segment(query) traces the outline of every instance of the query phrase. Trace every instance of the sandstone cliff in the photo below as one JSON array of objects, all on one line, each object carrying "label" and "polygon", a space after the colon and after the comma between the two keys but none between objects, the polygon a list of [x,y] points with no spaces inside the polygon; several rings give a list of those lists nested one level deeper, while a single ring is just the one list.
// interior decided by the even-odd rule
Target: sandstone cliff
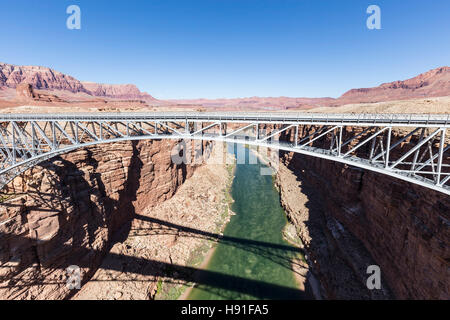
[{"label": "sandstone cliff", "polygon": [[102,97],[116,99],[139,99],[148,101],[152,101],[156,100],[150,94],[141,91],[134,85],[130,84],[118,85],[100,84],[89,82],[82,82],[75,78],[52,69],[46,67],[36,66],[18,66],[4,63],[0,63],[0,87],[15,88],[20,85],[27,84],[31,85],[33,89],[42,90],[47,90],[61,92],[76,94],[80,93],[95,97]]},{"label": "sandstone cliff", "polygon": [[[435,97],[442,97],[450,95],[450,67],[444,66],[428,71],[410,79],[385,83],[379,86],[370,88],[360,88],[352,89],[346,92],[338,98],[302,98],[280,97],[256,97],[229,99],[190,99],[172,100],[171,102],[187,106],[192,105],[202,106],[207,108],[226,107],[232,110],[252,110],[250,109],[271,110],[308,109],[322,107],[334,107],[348,104],[380,102],[398,100],[408,100],[416,98]],[[429,112],[429,110],[414,110],[416,111]]]},{"label": "sandstone cliff", "polygon": [[368,88],[351,89],[338,98],[336,102],[340,105],[352,103],[378,102],[385,101],[400,100],[416,98],[446,96],[450,95],[450,67],[445,66],[434,69],[407,80],[390,82],[382,84],[378,87]]},{"label": "sandstone cliff", "polygon": [[53,89],[66,90],[74,93],[79,92],[83,92],[87,93],[87,91],[77,79],[46,67],[36,66],[17,66],[0,62],[0,86],[4,86],[13,88],[22,83],[27,83],[32,85],[34,89]]},{"label": "sandstone cliff", "polygon": [[[383,102],[397,100],[406,100],[435,97],[444,97],[450,95],[450,67],[446,66],[436,68],[409,79],[384,83],[376,87],[351,89],[338,98],[326,97],[322,98],[272,97],[255,97],[228,99],[183,99],[163,101],[156,99],[146,92],[141,92],[134,84],[100,84],[92,82],[82,82],[70,76],[46,67],[34,66],[18,66],[0,62],[0,88],[15,88],[21,84],[29,84],[36,90],[52,91],[51,95],[55,95],[68,102],[79,102],[81,98],[87,103],[99,102],[104,104],[106,100],[124,100],[130,102],[147,103],[177,107],[184,109],[195,109],[201,107],[212,109],[217,108],[231,110],[301,110],[324,107],[335,107],[350,104]],[[12,101],[9,96],[0,94],[1,101],[0,106]],[[434,112],[428,108],[424,110],[414,110],[414,112]],[[59,101],[50,99],[41,100],[50,103]]]},{"label": "sandstone cliff", "polygon": [[[281,160],[284,164],[278,172],[277,183],[280,188],[281,200],[291,221],[296,225],[298,233],[304,244],[311,268],[322,284],[322,293],[328,298],[351,298],[382,299],[392,297],[400,299],[450,299],[450,246],[450,199],[447,195],[383,175],[330,161],[291,153],[282,153]],[[381,269],[383,290],[368,290],[366,286],[366,267],[372,264],[379,265]],[[292,135],[288,134],[283,139],[292,139]]]},{"label": "sandstone cliff", "polygon": [[55,95],[46,94],[40,93],[36,93],[33,88],[31,84],[26,83],[22,83],[16,86],[16,97],[18,101],[25,102],[35,101],[46,102],[65,102],[64,100]]},{"label": "sandstone cliff", "polygon": [[136,99],[151,100],[155,100],[152,96],[146,93],[141,92],[135,85],[129,84],[118,85],[104,84],[99,84],[91,82],[82,82],[82,85],[93,95],[98,97],[102,97],[118,99],[131,100]]},{"label": "sandstone cliff", "polygon": [[129,225],[135,213],[170,198],[181,184],[193,173],[194,166],[176,165],[171,162],[170,152],[175,142],[165,141],[134,141],[94,146],[69,153],[40,164],[13,181],[8,187],[8,194],[13,197],[0,203],[0,299],[61,299],[69,297],[71,293],[66,287],[67,274],[65,269],[72,264],[82,267],[83,282],[87,281],[94,273],[109,249],[116,231]]}]

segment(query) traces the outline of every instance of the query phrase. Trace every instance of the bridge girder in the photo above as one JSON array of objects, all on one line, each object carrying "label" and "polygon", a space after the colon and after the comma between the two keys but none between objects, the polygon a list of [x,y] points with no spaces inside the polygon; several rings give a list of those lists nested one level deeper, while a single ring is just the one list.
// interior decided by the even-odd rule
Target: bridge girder
[{"label": "bridge girder", "polygon": [[412,115],[330,114],[261,113],[257,114],[241,113],[228,114],[210,113],[177,113],[121,114],[0,115],[0,190],[22,172],[52,157],[80,148],[103,143],[131,140],[158,139],[183,139],[220,141],[246,144],[288,151],[335,161],[388,175],[450,195],[449,116]]}]

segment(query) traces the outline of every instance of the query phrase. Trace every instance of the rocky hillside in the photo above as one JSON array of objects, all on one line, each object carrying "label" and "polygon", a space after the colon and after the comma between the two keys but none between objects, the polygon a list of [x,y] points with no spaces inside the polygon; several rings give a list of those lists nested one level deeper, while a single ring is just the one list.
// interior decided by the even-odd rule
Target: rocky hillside
[{"label": "rocky hillside", "polygon": [[[282,153],[281,160],[283,164],[277,174],[277,183],[280,189],[282,203],[291,221],[295,225],[306,250],[311,270],[321,282],[323,296],[328,298],[347,299],[384,299],[392,296],[398,299],[450,299],[450,284],[448,276],[450,265],[449,255],[450,227],[450,198],[444,194],[384,175],[331,161],[292,153]],[[383,290],[368,290],[366,286],[367,275],[366,268],[374,264],[380,266]],[[282,139],[293,142],[294,132],[290,130]],[[399,137],[404,136],[405,132],[399,131],[394,134]],[[344,137],[356,135],[354,133],[344,132]],[[363,134],[359,141],[366,139]],[[412,139],[420,138],[415,135]]]},{"label": "rocky hillside", "polygon": [[339,105],[353,103],[378,102],[394,100],[399,100],[416,98],[433,97],[446,96],[450,95],[450,67],[440,67],[421,74],[413,78],[402,81],[397,81],[381,84],[380,86],[372,88],[363,88],[350,90],[342,95],[337,101]]},{"label": "rocky hillside", "polygon": [[151,100],[155,100],[153,97],[146,93],[142,93],[135,85],[129,84],[121,85],[99,84],[91,82],[82,82],[82,85],[93,95],[99,97],[103,97],[110,98],[127,100],[138,99]]},{"label": "rocky hillside", "polygon": [[349,104],[390,101],[429,97],[433,97],[450,96],[450,67],[440,67],[419,75],[411,79],[386,83],[374,88],[367,88],[351,89],[338,98],[301,98],[279,97],[258,97],[227,99],[203,99],[181,100],[174,100],[171,102],[183,105],[198,105],[207,108],[218,107],[222,108],[227,107],[232,110],[246,110],[250,109],[271,110],[308,109],[320,107],[334,107]]},{"label": "rocky hillside", "polygon": [[82,82],[70,76],[46,67],[34,66],[18,66],[4,63],[0,63],[0,88],[15,88],[21,84],[30,84],[34,90],[42,90],[61,91],[74,94],[81,93],[94,97],[110,98],[115,99],[138,99],[148,101],[152,101],[156,100],[149,94],[141,91],[134,85],[130,84],[118,85],[100,84],[88,82]]},{"label": "rocky hillside", "polygon": [[[335,107],[349,104],[368,103],[421,98],[450,96],[450,67],[440,67],[429,71],[407,80],[385,83],[373,88],[367,88],[351,89],[338,98],[308,98],[274,97],[257,97],[226,99],[184,99],[164,101],[158,100],[147,93],[140,91],[134,84],[100,84],[92,82],[82,82],[70,76],[46,67],[32,66],[17,66],[0,62],[0,94],[3,89],[15,88],[21,84],[30,84],[34,90],[54,91],[42,93],[48,95],[52,95],[68,102],[79,101],[80,95],[84,98],[91,98],[90,103],[92,103],[92,98],[105,100],[140,101],[162,105],[192,109],[199,108],[229,110],[301,110],[323,107]],[[45,97],[39,101],[52,102],[60,102],[57,98]],[[7,95],[4,89],[3,96]]]}]

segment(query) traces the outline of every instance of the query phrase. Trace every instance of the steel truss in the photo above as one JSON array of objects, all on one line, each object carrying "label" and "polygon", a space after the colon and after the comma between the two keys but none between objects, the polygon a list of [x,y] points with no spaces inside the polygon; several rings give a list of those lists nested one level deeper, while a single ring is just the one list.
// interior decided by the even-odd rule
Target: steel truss
[{"label": "steel truss", "polygon": [[274,113],[201,113],[173,113],[71,114],[0,115],[0,190],[21,173],[38,164],[55,156],[83,147],[104,143],[131,140],[156,139],[196,139],[240,143],[294,152],[339,162],[388,175],[450,195],[449,116],[411,115],[352,114]]}]

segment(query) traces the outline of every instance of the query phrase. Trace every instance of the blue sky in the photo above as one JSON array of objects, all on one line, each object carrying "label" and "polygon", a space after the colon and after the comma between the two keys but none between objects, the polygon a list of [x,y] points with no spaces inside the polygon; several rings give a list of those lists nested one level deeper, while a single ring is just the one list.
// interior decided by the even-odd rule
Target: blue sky
[{"label": "blue sky", "polygon": [[[1,0],[0,5],[0,61],[20,65],[43,65],[71,75],[81,80],[105,83],[133,83],[158,98],[208,98],[266,96],[317,97],[329,96],[337,97],[350,88],[376,86],[383,82],[405,79],[439,66],[450,65],[450,0],[392,0],[380,1],[344,0],[340,1],[306,0],[131,0],[125,1],[107,0]],[[81,8],[82,30],[67,30],[66,25],[66,8],[74,3]],[[381,9],[382,30],[369,30],[366,26],[366,7],[376,3]]]}]

